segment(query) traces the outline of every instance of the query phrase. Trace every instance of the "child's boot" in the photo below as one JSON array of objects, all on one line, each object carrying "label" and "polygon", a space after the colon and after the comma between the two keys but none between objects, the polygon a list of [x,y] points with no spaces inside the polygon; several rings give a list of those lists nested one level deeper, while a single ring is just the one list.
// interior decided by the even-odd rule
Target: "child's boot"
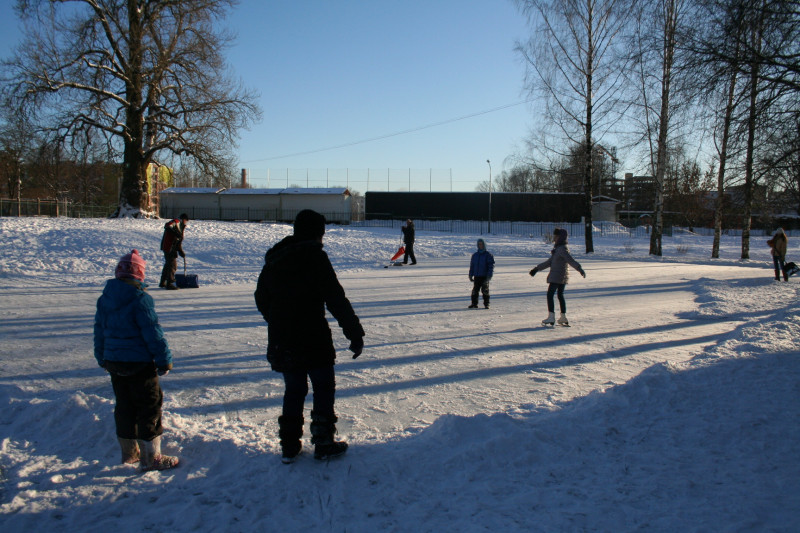
[{"label": "child's boot", "polygon": [[542,325],[551,325],[551,326],[555,324],[555,313],[553,312],[549,312],[548,317],[542,321]]},{"label": "child's boot", "polygon": [[136,439],[124,439],[118,437],[118,442],[119,442],[122,454],[122,464],[133,464],[139,462],[140,458],[140,453],[138,444]]},{"label": "child's boot", "polygon": [[141,453],[140,464],[142,471],[161,470],[169,469],[175,467],[179,464],[179,457],[163,455],[161,452],[161,436],[156,436],[153,440],[149,441],[138,440],[138,442]]},{"label": "child's boot", "polygon": [[557,323],[562,326],[569,326],[569,323],[565,313],[561,313],[558,319]]}]

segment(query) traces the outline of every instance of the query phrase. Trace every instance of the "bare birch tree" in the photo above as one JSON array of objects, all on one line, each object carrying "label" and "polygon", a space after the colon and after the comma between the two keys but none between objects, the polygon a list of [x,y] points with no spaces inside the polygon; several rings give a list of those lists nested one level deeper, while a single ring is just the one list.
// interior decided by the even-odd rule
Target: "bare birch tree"
[{"label": "bare birch tree", "polygon": [[556,131],[562,142],[561,153],[567,153],[562,144],[583,146],[585,150],[583,184],[586,253],[593,253],[592,223],[593,153],[597,144],[626,110],[619,104],[626,65],[619,47],[622,43],[622,36],[628,16],[629,0],[516,0],[520,9],[530,22],[533,30],[529,41],[516,45],[527,65],[526,84],[532,94],[545,96],[544,118]]},{"label": "bare birch tree", "polygon": [[686,22],[688,11],[688,0],[651,0],[638,2],[631,16],[637,29],[632,36],[633,73],[637,89],[632,103],[641,126],[640,140],[646,142],[650,174],[654,177],[653,218],[652,230],[650,234],[650,254],[661,256],[664,222],[665,184],[670,148],[675,142],[676,122],[674,118],[678,110],[685,107],[691,99],[681,79],[686,75],[678,46],[678,36]]}]

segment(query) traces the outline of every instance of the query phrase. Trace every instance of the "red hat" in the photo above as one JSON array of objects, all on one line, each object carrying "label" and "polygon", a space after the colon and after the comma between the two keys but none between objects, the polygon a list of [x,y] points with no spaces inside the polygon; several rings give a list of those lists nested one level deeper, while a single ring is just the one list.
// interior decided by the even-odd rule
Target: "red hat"
[{"label": "red hat", "polygon": [[121,257],[115,271],[115,276],[117,279],[128,278],[144,281],[145,275],[146,262],[141,257],[136,249],[133,249],[130,253]]}]

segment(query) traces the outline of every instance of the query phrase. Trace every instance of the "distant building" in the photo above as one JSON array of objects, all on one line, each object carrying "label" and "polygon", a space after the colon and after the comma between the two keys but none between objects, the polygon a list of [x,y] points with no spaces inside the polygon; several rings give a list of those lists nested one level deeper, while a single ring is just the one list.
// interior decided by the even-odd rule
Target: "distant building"
[{"label": "distant building", "polygon": [[596,196],[592,198],[592,221],[618,222],[619,220],[618,207],[621,201],[607,196]]},{"label": "distant building", "polygon": [[161,216],[169,218],[185,212],[192,219],[214,220],[273,221],[291,222],[299,211],[306,209],[312,209],[324,215],[329,222],[348,224],[352,219],[351,194],[346,188],[292,188],[288,189],[212,188],[198,188],[172,187],[161,192]]},{"label": "distant building", "polygon": [[577,223],[582,221],[585,197],[582,193],[524,193],[452,192],[390,192],[368,191],[365,196],[366,219],[407,219],[489,220],[491,214],[491,221],[558,222],[566,222]]},{"label": "distant building", "polygon": [[623,206],[625,211],[652,211],[654,204],[656,187],[655,178],[651,176],[635,176],[631,173],[625,173],[623,189]]}]

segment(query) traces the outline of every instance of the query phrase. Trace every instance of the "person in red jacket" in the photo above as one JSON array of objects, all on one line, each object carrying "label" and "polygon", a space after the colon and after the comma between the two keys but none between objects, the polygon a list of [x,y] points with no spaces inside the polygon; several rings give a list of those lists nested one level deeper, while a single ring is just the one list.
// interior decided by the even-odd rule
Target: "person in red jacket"
[{"label": "person in red jacket", "polygon": [[161,243],[161,249],[164,253],[165,263],[163,268],[159,287],[171,290],[177,290],[178,288],[175,282],[175,276],[177,269],[177,259],[178,255],[185,258],[185,254],[182,247],[182,243],[184,236],[184,231],[189,219],[188,215],[184,213],[177,218],[166,223]]}]

